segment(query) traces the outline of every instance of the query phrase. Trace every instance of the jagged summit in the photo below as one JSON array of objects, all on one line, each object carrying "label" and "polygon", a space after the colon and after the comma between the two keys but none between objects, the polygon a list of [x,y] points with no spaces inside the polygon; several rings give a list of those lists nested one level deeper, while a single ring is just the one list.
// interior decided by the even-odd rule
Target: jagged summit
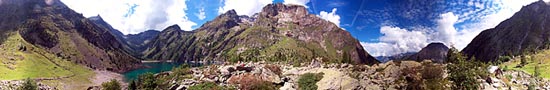
[{"label": "jagged summit", "polygon": [[279,13],[294,14],[292,15],[304,16],[309,14],[307,10],[304,6],[298,5],[290,5],[292,4],[287,5],[280,3],[277,3],[273,4],[269,4],[265,6],[262,10],[261,14],[269,16],[275,16],[279,14]]},{"label": "jagged summit", "polygon": [[[175,24],[173,25],[172,25],[166,28],[165,30],[181,30],[180,26],[176,24]],[[163,31],[164,31],[164,30],[163,29]]]}]

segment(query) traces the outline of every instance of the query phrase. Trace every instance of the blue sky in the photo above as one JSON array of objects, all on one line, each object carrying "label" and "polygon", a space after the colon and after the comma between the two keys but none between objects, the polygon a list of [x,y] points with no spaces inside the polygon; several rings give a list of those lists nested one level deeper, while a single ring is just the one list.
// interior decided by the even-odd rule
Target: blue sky
[{"label": "blue sky", "polygon": [[337,24],[349,32],[360,41],[363,46],[371,55],[378,56],[386,56],[408,52],[416,52],[431,42],[442,42],[449,46],[454,46],[460,49],[464,48],[477,34],[483,30],[491,28],[495,26],[500,22],[510,17],[523,6],[531,3],[537,0],[61,0],[71,8],[87,17],[100,15],[115,28],[126,34],[133,34],[148,30],[161,30],[168,26],[175,24],[179,25],[185,30],[192,30],[199,27],[204,23],[211,20],[221,13],[231,9],[235,9],[239,15],[251,15],[260,11],[263,6],[272,3],[279,3],[305,5],[310,13]]}]

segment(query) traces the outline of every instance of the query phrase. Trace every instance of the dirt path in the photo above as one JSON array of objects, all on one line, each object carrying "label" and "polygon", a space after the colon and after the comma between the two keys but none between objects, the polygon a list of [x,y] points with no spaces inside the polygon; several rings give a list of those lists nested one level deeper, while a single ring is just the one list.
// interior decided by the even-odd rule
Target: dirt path
[{"label": "dirt path", "polygon": [[91,82],[92,80],[92,85],[95,86],[101,86],[101,85],[103,82],[107,82],[111,80],[111,79],[115,79],[120,82],[122,86],[126,86],[128,84],[125,82],[123,82],[123,75],[121,75],[121,74],[109,71],[101,70],[94,70],[95,76],[90,78]]}]

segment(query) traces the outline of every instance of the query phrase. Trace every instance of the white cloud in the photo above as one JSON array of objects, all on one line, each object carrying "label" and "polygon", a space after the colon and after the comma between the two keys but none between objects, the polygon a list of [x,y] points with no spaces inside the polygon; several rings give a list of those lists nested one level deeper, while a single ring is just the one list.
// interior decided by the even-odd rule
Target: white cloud
[{"label": "white cloud", "polygon": [[[101,15],[104,20],[110,24],[115,28],[118,29],[125,34],[133,34],[141,32],[152,29],[158,30],[162,30],[167,27],[174,24],[178,24],[182,29],[187,30],[192,30],[191,26],[198,25],[187,18],[185,10],[187,9],[186,0],[60,0],[71,8],[76,11],[82,13],[86,17]],[[132,9],[131,7],[135,5],[137,6],[133,9],[133,13],[129,14]]]},{"label": "white cloud", "polygon": [[284,0],[284,2],[282,3],[287,4],[292,4],[306,6],[304,7],[308,8],[306,4],[310,2],[310,0]]},{"label": "white cloud", "polygon": [[198,11],[200,12],[195,14],[200,20],[204,20],[206,18],[206,14],[205,13],[204,8],[202,8]]},{"label": "white cloud", "polygon": [[273,2],[273,0],[223,0],[223,5],[219,7],[219,9],[218,11],[220,14],[230,10],[233,9],[237,12],[238,15],[243,15],[252,16],[252,15],[261,11],[263,7]]},{"label": "white cloud", "polygon": [[424,30],[408,30],[397,27],[387,26],[382,26],[380,30],[380,33],[384,35],[378,38],[380,42],[374,43],[361,42],[362,46],[368,51],[368,53],[374,56],[388,56],[409,52],[416,52],[425,47],[428,43],[429,38],[427,34],[429,33]]},{"label": "white cloud", "polygon": [[440,42],[442,42],[448,45],[449,45],[454,42],[455,36],[457,32],[454,26],[454,25],[458,20],[458,16],[454,15],[452,12],[448,12],[448,13],[441,14],[439,19],[437,21],[437,28],[435,31],[434,35],[432,35],[433,37],[432,36],[433,41]]},{"label": "white cloud", "polygon": [[337,25],[338,26],[340,26],[340,17],[337,13],[336,15],[337,8],[333,8],[331,12],[321,11],[319,15],[316,16],[322,17],[321,18],[331,22]]}]

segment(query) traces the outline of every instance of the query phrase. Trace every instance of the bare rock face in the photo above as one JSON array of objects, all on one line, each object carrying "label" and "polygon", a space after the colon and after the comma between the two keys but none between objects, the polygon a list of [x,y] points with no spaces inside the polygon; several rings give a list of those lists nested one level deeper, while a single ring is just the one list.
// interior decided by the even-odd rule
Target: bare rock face
[{"label": "bare rock face", "polygon": [[520,11],[516,13],[510,18],[502,22],[494,28],[486,30],[482,32],[472,40],[472,41],[462,52],[470,57],[474,57],[479,60],[488,62],[497,60],[501,56],[513,56],[525,54],[538,51],[542,49],[546,49],[550,47],[550,26],[545,26],[550,24],[550,6],[542,0],[523,7]]},{"label": "bare rock face", "polygon": [[[279,61],[307,62],[311,60],[319,58],[324,62],[364,64],[372,64],[379,63],[376,59],[367,53],[356,39],[352,37],[350,33],[330,22],[308,13],[306,7],[295,5],[285,5],[280,3],[278,4],[270,4],[264,7],[261,12],[252,16],[238,16],[234,9],[227,12],[206,23],[199,28],[193,31],[184,31],[173,29],[177,31],[163,31],[151,42],[151,46],[143,52],[143,58],[161,60],[173,60],[181,62],[190,61],[266,61],[270,60]],[[182,33],[180,34],[169,34],[171,33]]]},{"label": "bare rock face", "polygon": [[430,60],[433,62],[439,63],[443,63],[446,62],[446,59],[449,48],[442,43],[430,43],[430,44],[422,49],[417,53],[408,57],[408,60],[412,60],[419,61],[419,62],[425,60]]}]

